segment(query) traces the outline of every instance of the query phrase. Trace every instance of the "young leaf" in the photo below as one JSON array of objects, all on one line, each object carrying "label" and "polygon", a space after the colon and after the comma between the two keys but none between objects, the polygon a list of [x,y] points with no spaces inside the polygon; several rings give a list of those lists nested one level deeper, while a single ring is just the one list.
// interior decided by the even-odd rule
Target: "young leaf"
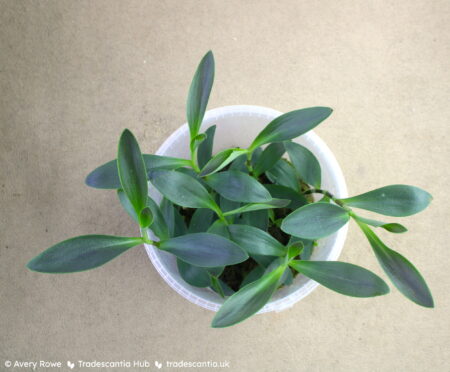
[{"label": "young leaf", "polygon": [[342,294],[355,297],[372,297],[386,294],[389,292],[389,288],[385,282],[379,277],[367,269],[348,263],[333,261],[304,261],[294,260],[288,264],[299,272],[328,288]]},{"label": "young leaf", "polygon": [[213,156],[205,165],[201,170],[199,175],[202,177],[215,173],[222,169],[235,160],[235,159],[248,152],[249,151],[245,149],[236,148],[232,149],[227,149],[220,152]]},{"label": "young leaf", "polygon": [[206,134],[202,133],[201,134],[197,134],[191,141],[190,146],[192,150],[197,150],[198,147],[205,141],[207,137]]},{"label": "young leaf", "polygon": [[288,259],[292,259],[300,255],[302,252],[304,248],[303,242],[301,241],[296,241],[289,245],[288,250]]},{"label": "young leaf", "polygon": [[150,172],[149,177],[153,185],[168,199],[174,203],[183,207],[196,208],[209,208],[217,211],[218,206],[217,205],[208,192],[196,179],[186,174],[177,171],[157,170]]},{"label": "young leaf", "polygon": [[206,136],[206,140],[202,142],[198,148],[198,154],[197,156],[199,168],[203,168],[206,163],[211,159],[212,155],[213,146],[214,138],[216,127],[216,125],[214,125],[210,127],[205,131]]},{"label": "young leaf", "polygon": [[330,235],[338,230],[348,222],[349,218],[348,212],[344,209],[334,204],[322,203],[319,202],[306,205],[288,215],[282,222],[281,229],[285,232],[292,235],[308,239],[318,239]]},{"label": "young leaf", "polygon": [[[121,186],[117,168],[117,160],[112,160],[98,167],[88,175],[85,181],[86,184],[91,187],[105,189],[119,189]],[[152,170],[159,169],[177,169],[183,167],[190,167],[191,163],[190,160],[185,159],[161,156],[150,154],[142,154],[143,157],[147,173]]]},{"label": "young leaf", "polygon": [[257,177],[267,171],[271,169],[275,164],[281,158],[285,152],[285,148],[282,142],[275,142],[277,143],[272,143],[267,146],[262,153],[255,165],[253,174]]},{"label": "young leaf", "polygon": [[187,117],[191,138],[195,137],[198,133],[202,122],[214,80],[214,58],[212,53],[210,50],[202,59],[193,78],[189,91],[187,103]]},{"label": "young leaf", "polygon": [[312,107],[289,112],[278,117],[268,124],[261,133],[254,140],[249,149],[252,150],[262,145],[272,142],[279,142],[289,140],[297,137],[309,131],[319,124],[329,116],[331,115],[333,109],[326,107]]},{"label": "young leaf", "polygon": [[131,132],[127,128],[122,133],[119,143],[117,162],[119,176],[122,187],[130,202],[133,206],[136,212],[139,213],[146,205],[148,191],[147,176],[143,159],[137,141]]},{"label": "young leaf", "polygon": [[252,203],[265,202],[270,201],[272,198],[267,189],[254,178],[242,172],[230,170],[214,174],[206,177],[206,181],[209,186],[224,197],[230,200],[238,202]]},{"label": "young leaf", "polygon": [[388,216],[401,217],[412,215],[425,209],[432,200],[432,196],[427,192],[417,187],[406,185],[390,185],[362,194],[352,197],[339,200],[349,206],[368,210]]},{"label": "young leaf", "polygon": [[159,248],[173,254],[184,261],[193,265],[204,267],[215,267],[236,264],[246,260],[248,256],[240,247],[231,241],[218,235],[207,233],[196,233],[192,234],[188,234],[160,242]]},{"label": "young leaf", "polygon": [[289,204],[290,200],[280,199],[273,199],[269,201],[264,203],[255,203],[247,204],[241,207],[228,212],[224,213],[224,216],[228,216],[241,213],[260,210],[262,209],[277,208],[282,208]]},{"label": "young leaf", "polygon": [[416,268],[404,257],[397,252],[387,247],[367,225],[361,222],[356,221],[366,236],[370,243],[377,258],[379,263],[390,279],[400,292],[412,301],[424,307],[434,307],[433,299],[430,291],[424,279]]},{"label": "young leaf", "polygon": [[250,256],[255,255],[282,256],[286,255],[286,249],[283,245],[270,235],[264,231],[252,226],[242,225],[229,225],[228,228],[231,240],[233,241],[246,251]]},{"label": "young leaf", "polygon": [[300,191],[300,185],[298,177],[295,168],[289,163],[284,159],[280,159],[271,169],[266,172],[266,176],[268,177],[270,181],[276,184],[284,186],[294,190],[298,192]]},{"label": "young leaf", "polygon": [[297,171],[301,179],[316,188],[320,188],[321,182],[321,167],[319,162],[312,152],[305,147],[293,142],[288,141],[284,143],[290,158],[293,165]]},{"label": "young leaf", "polygon": [[227,327],[233,325],[242,321],[253,315],[263,307],[270,299],[272,295],[279,286],[285,267],[281,266],[273,271],[263,276],[259,279],[245,286],[226,300],[215,316],[212,322],[212,327],[217,328]]},{"label": "young leaf", "polygon": [[380,227],[390,232],[395,233],[403,233],[408,231],[407,228],[402,225],[398,223],[387,223],[375,220],[364,218],[356,215],[352,215],[353,218],[358,220],[369,225],[376,227]]},{"label": "young leaf", "polygon": [[95,268],[104,264],[131,248],[140,244],[143,242],[142,238],[122,237],[102,235],[86,235],[69,239],[59,243],[49,248],[31,260],[26,266],[31,270],[44,273],[69,273],[82,271]]},{"label": "young leaf", "polygon": [[[210,288],[214,291],[220,295],[230,296],[236,292],[228,286],[224,281],[219,278],[217,278],[217,282],[213,287],[212,282]],[[211,276],[212,279],[215,276]],[[220,284],[220,290],[218,287]]]},{"label": "young leaf", "polygon": [[288,187],[280,185],[272,184],[265,184],[264,186],[270,193],[273,198],[277,198],[290,200],[290,203],[286,207],[290,209],[295,210],[309,203],[308,202],[304,195]]},{"label": "young leaf", "polygon": [[293,244],[300,243],[302,244],[303,248],[301,251],[300,256],[302,260],[310,260],[315,244],[315,240],[306,239],[298,238],[300,237],[291,236],[289,240],[288,245],[289,246]]},{"label": "young leaf", "polygon": [[139,215],[139,221],[140,227],[144,228],[148,228],[153,222],[153,218],[154,220],[153,214],[150,208],[148,207],[146,207],[142,209]]}]

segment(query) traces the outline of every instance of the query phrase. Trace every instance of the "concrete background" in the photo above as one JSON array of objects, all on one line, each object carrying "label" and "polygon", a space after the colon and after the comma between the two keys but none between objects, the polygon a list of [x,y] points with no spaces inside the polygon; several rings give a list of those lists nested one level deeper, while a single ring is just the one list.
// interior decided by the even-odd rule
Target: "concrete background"
[{"label": "concrete background", "polygon": [[[108,361],[137,360],[156,361],[229,361],[233,371],[450,371],[449,260],[448,233],[449,224],[448,185],[450,94],[450,5],[449,1],[178,1],[0,1],[0,284],[0,370],[10,371],[4,367],[4,361]],[[146,152],[154,152],[164,139],[185,121],[185,104],[188,87],[198,61],[209,48],[216,56],[216,79],[209,107],[237,104],[254,104],[286,111],[316,105],[333,106],[335,114],[316,130],[334,152],[343,169],[351,195],[396,182],[427,188],[435,199],[425,212],[403,220],[410,231],[404,235],[380,234],[387,244],[408,257],[421,271],[432,290],[436,304],[435,310],[421,308],[403,298],[394,287],[389,295],[374,299],[354,299],[320,288],[291,309],[280,313],[255,317],[238,326],[222,330],[208,328],[213,314],[187,302],[168,287],[158,275],[141,247],[98,269],[80,274],[55,276],[27,272],[25,262],[52,244],[75,235],[93,233],[132,235],[138,231],[117,203],[115,193],[90,189],[82,185],[87,172],[115,156],[118,137],[125,126],[134,131]],[[359,264],[383,275],[363,235],[352,224],[341,260]]]}]

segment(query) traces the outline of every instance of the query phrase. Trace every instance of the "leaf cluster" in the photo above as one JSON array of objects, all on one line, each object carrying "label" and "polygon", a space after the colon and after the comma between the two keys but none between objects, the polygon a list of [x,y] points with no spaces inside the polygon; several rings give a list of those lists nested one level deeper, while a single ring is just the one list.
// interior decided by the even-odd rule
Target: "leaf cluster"
[{"label": "leaf cluster", "polygon": [[[398,290],[408,298],[421,306],[433,307],[432,296],[421,274],[405,257],[385,245],[372,229],[379,227],[391,233],[403,233],[407,228],[395,222],[385,223],[360,216],[352,208],[367,210],[388,216],[403,217],[418,213],[427,207],[432,196],[418,187],[403,185],[390,185],[342,200],[321,187],[322,175],[320,162],[311,151],[293,140],[312,129],[329,117],[333,110],[326,107],[314,107],[291,111],[276,118],[261,131],[247,148],[230,148],[214,154],[215,125],[202,131],[202,124],[213,83],[215,66],[212,52],[208,52],[201,61],[195,73],[188,95],[187,114],[190,137],[190,160],[142,153],[134,135],[127,128],[120,136],[117,158],[93,170],[86,178],[87,185],[96,188],[116,190],[119,201],[141,230],[140,237],[123,237],[100,235],[79,236],[56,244],[31,260],[27,265],[31,270],[48,273],[69,273],[91,269],[102,265],[135,246],[146,243],[176,256],[179,273],[189,285],[213,290],[226,300],[212,321],[212,327],[227,327],[243,321],[260,310],[280,286],[291,285],[296,275],[301,274],[338,293],[356,297],[372,297],[387,294],[390,288],[379,276],[361,267],[345,262],[312,260],[314,248],[319,240],[336,232],[352,218],[367,238],[381,267]],[[157,189],[164,197],[159,205],[149,196],[148,187]]]}]

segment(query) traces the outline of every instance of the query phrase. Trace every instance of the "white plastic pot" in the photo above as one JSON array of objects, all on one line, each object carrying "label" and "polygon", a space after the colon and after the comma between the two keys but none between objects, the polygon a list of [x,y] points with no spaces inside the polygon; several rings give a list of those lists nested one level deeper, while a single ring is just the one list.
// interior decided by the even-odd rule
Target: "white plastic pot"
[{"label": "white plastic pot", "polygon": [[[214,141],[213,153],[232,147],[248,147],[257,134],[271,121],[283,113],[268,108],[244,105],[227,106],[207,111],[202,126],[202,131],[213,125],[217,125]],[[150,245],[145,245],[148,254],[154,266],[163,279],[178,293],[191,302],[209,310],[217,311],[224,301],[219,295],[207,288],[197,288],[186,283],[178,273],[175,256],[157,249]],[[347,197],[347,187],[341,169],[334,156],[325,143],[315,134],[315,133],[311,131],[294,140],[313,152],[320,162],[322,169],[322,188],[339,197]],[[319,284],[301,275],[297,275],[292,285],[283,287],[276,292],[271,299],[259,312],[281,311],[290,307],[313,291]],[[184,124],[169,137],[156,152],[157,155],[173,156],[188,159],[190,155],[189,148],[189,134],[188,125]],[[319,241],[319,245],[315,247],[311,260],[336,260],[340,255],[347,233],[347,224],[334,234]],[[161,195],[151,186],[150,194],[158,204],[161,200]],[[158,239],[153,235],[151,239]]]}]

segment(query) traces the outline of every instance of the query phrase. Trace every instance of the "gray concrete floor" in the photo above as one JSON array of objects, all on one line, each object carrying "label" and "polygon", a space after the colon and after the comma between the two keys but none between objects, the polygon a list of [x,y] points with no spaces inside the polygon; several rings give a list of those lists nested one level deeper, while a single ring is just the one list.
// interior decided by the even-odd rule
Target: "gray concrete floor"
[{"label": "gray concrete floor", "polygon": [[[446,1],[211,1],[0,1],[0,309],[0,370],[6,361],[119,361],[123,360],[174,361],[229,361],[231,371],[449,371],[449,307],[448,184],[450,93],[450,3]],[[213,314],[187,302],[168,287],[155,271],[141,247],[99,269],[76,275],[41,275],[25,270],[26,262],[48,246],[73,235],[93,233],[132,235],[138,232],[117,203],[115,193],[90,189],[82,185],[87,172],[115,156],[118,136],[126,126],[136,134],[146,152],[154,152],[167,136],[185,122],[186,93],[196,64],[208,48],[215,52],[217,73],[209,108],[232,104],[255,104],[285,111],[317,105],[334,107],[334,115],[315,131],[328,143],[342,166],[351,195],[389,184],[402,183],[423,187],[435,196],[432,205],[424,212],[403,221],[410,230],[406,235],[381,234],[386,242],[414,262],[430,284],[437,305],[434,310],[423,309],[405,300],[397,291],[375,299],[354,299],[320,288],[291,309],[280,313],[255,317],[238,326],[220,331],[208,327]],[[383,276],[362,234],[352,225],[341,259],[369,268]],[[144,370],[133,368],[103,370]]]}]

